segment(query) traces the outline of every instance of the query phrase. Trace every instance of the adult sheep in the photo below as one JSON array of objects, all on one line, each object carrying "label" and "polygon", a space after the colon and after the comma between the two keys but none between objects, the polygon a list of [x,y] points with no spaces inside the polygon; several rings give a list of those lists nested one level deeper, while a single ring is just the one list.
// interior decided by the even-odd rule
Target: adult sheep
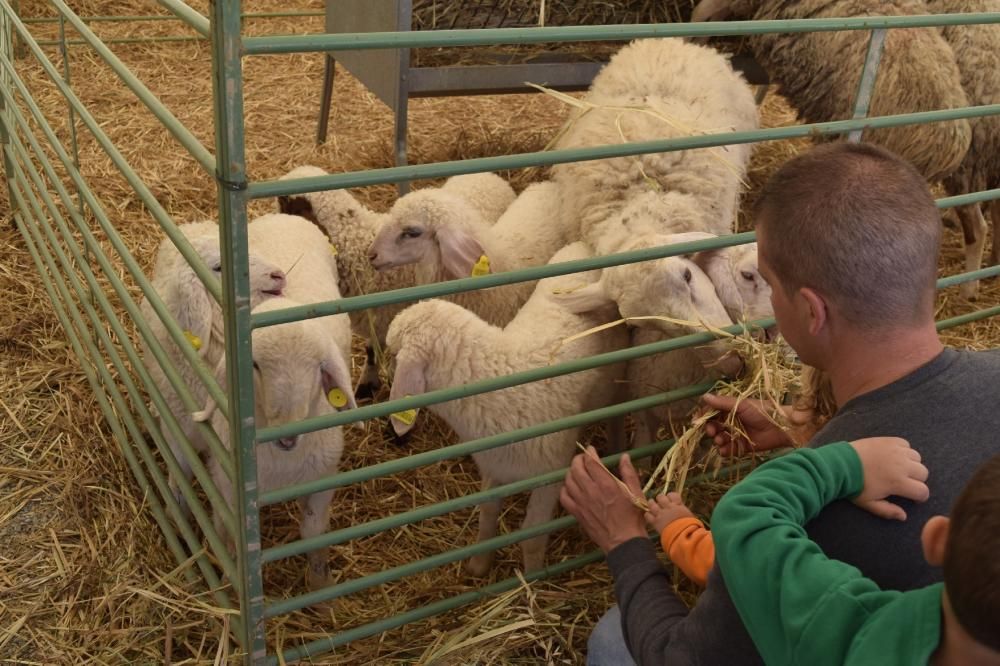
[{"label": "adult sheep", "polygon": [[[966,26],[947,26],[942,29],[943,38],[951,45],[961,73],[961,83],[971,105],[988,105],[1000,103],[1000,28],[994,25],[970,25]],[[1000,187],[1000,115],[991,115],[969,119],[972,130],[972,142],[966,155],[956,170],[943,181],[950,195],[955,195]],[[957,207],[956,212],[961,222],[967,249],[965,270],[974,271],[980,267],[988,224],[981,209],[986,203]],[[1000,12],[1000,3],[996,0],[928,0],[928,8],[935,13]],[[1000,259],[1000,198],[988,203],[993,230],[993,242],[989,263],[996,264]],[[967,282],[960,287],[963,297],[972,298],[978,293],[978,282]]]},{"label": "adult sheep", "polygon": [[[851,118],[869,42],[868,31],[847,30],[809,33],[778,33],[755,35],[750,38],[751,51],[805,121],[816,123]],[[887,34],[870,108],[870,116],[889,115],[968,106],[954,54],[937,28],[890,30]],[[773,0],[702,0],[693,11],[692,21],[731,19],[764,20],[845,17],[922,15],[929,13],[925,4],[911,0],[851,0],[784,2]],[[957,168],[969,147],[972,134],[967,120],[865,131],[866,140],[876,143],[909,160],[929,181],[939,181]]]}]

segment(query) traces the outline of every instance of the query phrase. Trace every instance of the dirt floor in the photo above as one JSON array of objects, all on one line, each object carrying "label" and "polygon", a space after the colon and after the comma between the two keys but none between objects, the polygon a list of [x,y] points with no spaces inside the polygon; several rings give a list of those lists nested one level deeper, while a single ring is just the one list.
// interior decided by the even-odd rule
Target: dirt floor
[{"label": "dirt floor", "polygon": [[[130,473],[49,300],[21,235],[11,227],[6,187],[1,189],[0,290],[6,295],[0,311],[0,664],[209,663],[235,659],[223,641],[225,615],[200,588],[186,583],[149,514],[141,490]],[[314,661],[331,664],[383,663],[582,664],[588,630],[613,600],[609,575],[600,563],[566,575],[352,643]],[[324,58],[312,54],[245,58],[248,175],[254,180],[275,178],[299,164],[315,164],[333,172],[391,166],[392,113],[339,67],[328,143],[316,147],[315,134]],[[72,88],[163,207],[179,222],[214,218],[216,185],[90,49],[70,47]],[[410,161],[432,162],[541,150],[566,117],[566,106],[549,96],[536,94],[413,100],[410,107]],[[287,647],[393,615],[512,576],[520,562],[517,548],[502,550],[489,580],[472,580],[457,562],[268,623],[270,645]],[[213,152],[210,51],[204,41],[112,45],[116,55]],[[480,483],[471,459],[440,463],[336,492],[331,529],[337,529],[477,491]],[[468,509],[333,548],[331,564],[339,581],[357,578],[473,542],[476,513]],[[77,118],[80,168],[133,257],[147,270],[163,234],[138,197]],[[427,419],[404,450],[383,435],[381,424],[361,436],[350,433],[341,469],[353,469],[455,442],[454,435],[438,421]],[[30,54],[17,62],[18,71],[66,146],[70,135],[65,101]],[[810,145],[801,140],[758,146],[749,177],[750,195],[784,159]],[[265,592],[277,597],[303,593],[304,557],[265,567]],[[193,34],[174,21],[93,24],[103,38]],[[997,321],[987,320],[944,333],[948,344],[986,349],[1000,343]],[[266,545],[297,538],[296,509],[293,504],[266,509],[263,520]],[[976,304],[963,300],[955,287],[940,293],[940,317],[963,313],[1000,303],[1000,284],[989,280]],[[322,30],[322,18],[248,19],[247,34],[304,33]],[[555,534],[548,553],[552,564],[591,550],[588,542],[575,528]],[[322,10],[320,0],[255,0],[243,4],[252,11]],[[794,123],[794,112],[772,91],[762,106],[766,126]],[[962,240],[958,232],[947,231],[940,274],[961,272]],[[367,204],[382,211],[396,198],[392,185],[356,191]],[[118,14],[163,13],[140,0],[122,0],[113,11]],[[545,176],[542,168],[503,174],[519,189]],[[71,4],[81,14],[108,14],[105,2],[86,0]],[[518,527],[522,497],[503,514],[502,532]],[[38,2],[21,2],[24,16],[53,16],[53,10]],[[709,502],[727,486],[725,480],[701,491],[698,501]],[[32,31],[43,39],[57,35],[54,24],[32,24]],[[125,329],[135,331],[118,298],[112,300]],[[274,210],[273,200],[252,204],[252,215]],[[58,49],[44,47],[47,57],[61,71]],[[133,299],[142,295],[122,269]]]}]

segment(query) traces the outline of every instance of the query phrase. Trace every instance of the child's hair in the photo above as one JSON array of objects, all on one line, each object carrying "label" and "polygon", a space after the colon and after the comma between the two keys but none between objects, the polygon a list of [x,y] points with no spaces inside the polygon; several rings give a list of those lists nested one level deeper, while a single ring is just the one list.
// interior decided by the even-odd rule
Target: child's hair
[{"label": "child's hair", "polygon": [[991,458],[978,469],[957,500],[950,517],[950,527],[944,563],[944,577],[947,596],[958,621],[974,640],[994,650],[1000,651],[1000,454]]}]

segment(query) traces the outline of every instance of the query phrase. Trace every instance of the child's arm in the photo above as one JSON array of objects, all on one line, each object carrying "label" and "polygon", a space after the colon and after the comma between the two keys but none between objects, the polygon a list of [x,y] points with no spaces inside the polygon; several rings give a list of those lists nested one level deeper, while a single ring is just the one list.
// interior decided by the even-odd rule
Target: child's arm
[{"label": "child's arm", "polygon": [[883,500],[893,494],[920,501],[927,498],[926,469],[919,462],[919,455],[899,438],[876,438],[857,442],[832,444],[816,449],[803,449],[764,464],[726,494],[713,512],[713,533],[720,569],[740,616],[766,663],[842,664],[853,638],[872,613],[896,596],[897,592],[883,592],[851,565],[828,559],[817,545],[810,540],[802,526],[818,514],[825,505],[837,499],[852,497],[864,508],[885,517],[906,518],[902,509]]},{"label": "child's arm", "polygon": [[707,576],[715,562],[715,551],[712,535],[698,518],[692,517],[675,520],[660,533],[661,544],[671,561],[681,569],[683,573],[701,587],[706,586]]},{"label": "child's arm", "polygon": [[715,553],[711,535],[700,520],[684,505],[679,494],[674,491],[666,495],[658,495],[650,503],[646,518],[647,522],[660,534],[660,543],[672,562],[681,569],[683,573],[701,587],[705,586],[708,573],[714,565]]}]

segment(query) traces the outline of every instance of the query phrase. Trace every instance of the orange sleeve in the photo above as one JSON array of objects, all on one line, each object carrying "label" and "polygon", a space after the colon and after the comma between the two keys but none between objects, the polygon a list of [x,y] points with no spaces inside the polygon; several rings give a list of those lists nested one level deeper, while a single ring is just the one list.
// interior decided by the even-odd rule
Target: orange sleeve
[{"label": "orange sleeve", "polygon": [[714,544],[711,534],[699,519],[692,517],[686,517],[671,522],[662,531],[660,537],[661,545],[673,563],[679,567],[685,574],[701,587],[705,586],[708,573],[714,564],[715,554]]}]

